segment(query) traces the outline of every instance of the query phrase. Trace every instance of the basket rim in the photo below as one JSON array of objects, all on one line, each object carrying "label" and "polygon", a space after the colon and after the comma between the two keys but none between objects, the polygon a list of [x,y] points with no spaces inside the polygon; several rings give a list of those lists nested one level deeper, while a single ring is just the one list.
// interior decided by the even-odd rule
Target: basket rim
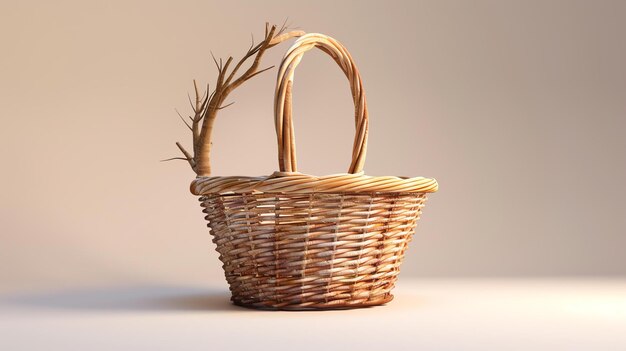
[{"label": "basket rim", "polygon": [[434,178],[391,176],[367,176],[363,172],[353,173],[340,173],[322,176],[311,175],[298,172],[275,172],[268,176],[198,176],[190,184],[191,194],[198,195],[235,193],[300,193],[304,194],[317,193],[432,193],[438,191],[438,183]]}]

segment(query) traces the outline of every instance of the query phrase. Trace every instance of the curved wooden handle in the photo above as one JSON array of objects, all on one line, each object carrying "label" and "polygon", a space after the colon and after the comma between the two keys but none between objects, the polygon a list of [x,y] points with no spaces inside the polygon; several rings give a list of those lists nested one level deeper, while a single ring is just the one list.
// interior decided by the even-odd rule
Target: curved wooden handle
[{"label": "curved wooden handle", "polygon": [[297,172],[295,140],[292,117],[292,95],[291,91],[295,70],[305,52],[316,47],[330,55],[341,68],[349,80],[355,108],[355,117],[356,133],[353,146],[352,159],[348,172],[357,173],[362,171],[366,155],[368,131],[368,113],[365,95],[358,70],[351,56],[344,46],[333,38],[317,33],[310,33],[299,38],[287,52],[283,58],[278,73],[274,104],[275,114],[275,124],[278,141],[280,172]]}]

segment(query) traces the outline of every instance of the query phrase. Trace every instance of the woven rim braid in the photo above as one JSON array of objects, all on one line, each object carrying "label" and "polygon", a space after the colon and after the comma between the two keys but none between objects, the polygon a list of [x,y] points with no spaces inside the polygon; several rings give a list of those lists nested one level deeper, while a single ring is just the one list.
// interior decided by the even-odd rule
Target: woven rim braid
[{"label": "woven rim braid", "polygon": [[[407,246],[411,239],[428,193],[436,191],[438,186],[434,179],[419,177],[411,178],[390,176],[374,177],[364,175],[362,171],[366,155],[368,131],[368,115],[365,95],[359,73],[349,52],[336,40],[320,34],[307,34],[296,41],[283,58],[278,74],[275,96],[275,123],[279,154],[279,171],[269,176],[253,177],[198,177],[191,183],[191,192],[198,194],[225,272],[234,303],[248,307],[272,309],[325,309],[361,307],[384,304],[393,298],[391,291],[394,287]],[[292,119],[291,92],[295,70],[305,52],[317,47],[333,58],[349,80],[354,104],[356,133],[348,173],[320,176],[302,174],[297,171],[294,128]]]},{"label": "woven rim braid", "polygon": [[354,174],[339,174],[323,176],[315,176],[298,173],[275,172],[272,176],[250,177],[240,176],[218,177],[199,177],[191,183],[191,192],[196,195],[236,193],[251,193],[255,192],[270,193],[336,193],[340,192],[351,193],[430,193],[438,190],[437,180],[423,177],[405,178],[390,176],[366,176],[361,172]]}]

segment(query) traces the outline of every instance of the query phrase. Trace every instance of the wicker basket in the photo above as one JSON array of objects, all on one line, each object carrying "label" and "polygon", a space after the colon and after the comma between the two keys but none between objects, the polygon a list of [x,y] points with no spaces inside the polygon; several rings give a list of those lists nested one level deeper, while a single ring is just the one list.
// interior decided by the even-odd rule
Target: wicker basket
[{"label": "wicker basket", "polygon": [[[279,150],[280,171],[265,177],[198,177],[191,184],[192,193],[198,195],[220,257],[235,305],[269,309],[321,309],[350,308],[384,304],[394,298],[391,293],[408,243],[411,239],[428,193],[437,191],[437,181],[428,178],[374,177],[364,175],[362,169],[366,153],[368,129],[368,115],[364,91],[358,71],[348,51],[336,40],[320,34],[307,34],[296,41],[283,58],[278,74],[275,98],[275,119]],[[291,104],[291,90],[294,71],[304,53],[316,46],[335,60],[349,80],[355,107],[356,134],[349,173],[317,177],[297,172]]]}]

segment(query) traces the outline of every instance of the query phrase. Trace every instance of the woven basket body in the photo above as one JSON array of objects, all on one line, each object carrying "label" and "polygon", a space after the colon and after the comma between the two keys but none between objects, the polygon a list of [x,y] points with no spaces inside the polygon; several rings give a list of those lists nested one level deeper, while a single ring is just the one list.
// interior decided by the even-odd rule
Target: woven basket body
[{"label": "woven basket body", "polygon": [[422,194],[301,194],[248,194],[212,195],[200,197],[217,247],[235,304],[266,308],[302,309],[311,308],[340,308],[382,304],[392,299],[391,290],[394,286],[407,245],[411,239],[426,196]]},{"label": "woven basket body", "polygon": [[[266,177],[198,177],[191,184],[191,192],[199,196],[231,290],[233,303],[244,306],[271,309],[324,309],[362,307],[382,304],[391,300],[393,288],[408,244],[411,239],[428,194],[437,190],[437,181],[428,178],[372,177],[362,174],[367,144],[368,122],[367,106],[358,70],[346,49],[334,39],[318,34],[307,34],[299,39],[287,52],[279,70],[275,103],[275,118],[279,149],[280,171]],[[356,133],[349,173],[318,177],[298,173],[296,167],[294,132],[291,114],[291,88],[294,70],[305,51],[318,47],[333,57],[349,79],[354,100]]]}]

